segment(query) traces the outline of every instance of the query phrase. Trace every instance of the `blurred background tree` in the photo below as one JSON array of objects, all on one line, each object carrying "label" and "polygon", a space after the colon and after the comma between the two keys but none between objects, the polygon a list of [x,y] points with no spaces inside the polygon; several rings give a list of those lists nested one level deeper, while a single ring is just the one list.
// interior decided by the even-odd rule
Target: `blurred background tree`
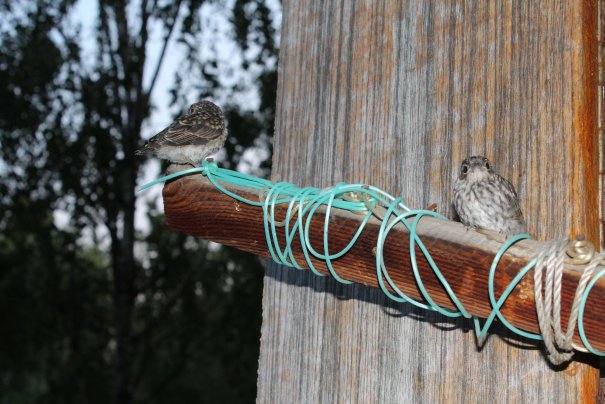
[{"label": "blurred background tree", "polygon": [[[107,0],[0,0],[0,317],[4,322],[0,340],[0,403],[35,403],[252,402],[256,396],[256,376],[261,320],[262,266],[257,258],[166,229],[156,193],[136,198],[135,185],[160,174],[157,163],[146,163],[134,157],[134,150],[193,102],[208,97],[224,107],[230,133],[220,164],[266,177],[270,168],[277,73],[279,2],[267,0],[145,0],[129,1]],[[84,29],[83,19],[92,21],[90,33]],[[154,125],[154,112],[163,117]]]}]

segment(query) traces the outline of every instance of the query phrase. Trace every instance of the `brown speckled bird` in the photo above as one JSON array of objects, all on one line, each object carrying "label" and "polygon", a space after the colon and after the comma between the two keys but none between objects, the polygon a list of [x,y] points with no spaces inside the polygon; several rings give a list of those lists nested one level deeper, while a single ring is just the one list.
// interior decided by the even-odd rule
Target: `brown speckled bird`
[{"label": "brown speckled bird", "polygon": [[160,158],[167,159],[174,163],[184,164],[189,163],[195,166],[199,165],[203,159],[219,151],[227,138],[227,131],[223,113],[220,107],[209,101],[202,101],[191,105],[187,113],[177,119],[169,126],[151,138],[143,148],[136,151],[135,154],[140,155],[150,152]]},{"label": "brown speckled bird", "polygon": [[462,162],[459,176],[454,185],[454,206],[462,222],[467,226],[492,230],[510,236],[527,232],[526,225],[519,203],[516,191],[511,183],[493,171],[489,160],[482,156],[471,156]]}]

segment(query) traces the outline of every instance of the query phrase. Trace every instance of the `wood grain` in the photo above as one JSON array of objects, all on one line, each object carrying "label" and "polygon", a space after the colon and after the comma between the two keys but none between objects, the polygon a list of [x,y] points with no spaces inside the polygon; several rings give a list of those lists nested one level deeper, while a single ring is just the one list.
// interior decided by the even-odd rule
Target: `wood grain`
[{"label": "wood grain", "polygon": [[[203,175],[191,175],[169,183],[163,189],[166,224],[179,231],[265,257],[271,258],[265,239],[262,208],[240,202],[219,191]],[[456,295],[471,314],[485,319],[491,312],[487,291],[489,266],[505,239],[496,233],[466,229],[462,224],[426,217],[419,222],[418,233],[441,272]],[[374,251],[381,223],[372,217],[351,250],[333,263],[336,273],[343,278],[360,284],[378,288]],[[409,249],[409,231],[398,225],[384,243],[385,264],[391,277],[399,289],[414,299],[423,300],[412,271]],[[531,270],[510,296],[501,312],[512,325],[530,332],[540,333],[535,310],[533,272]],[[516,244],[500,261],[494,282],[496,297],[500,295],[525,265],[546,247],[544,243],[527,240]],[[605,351],[605,290],[605,277],[595,284],[587,303],[584,319],[584,327],[587,337],[595,348]],[[333,208],[329,223],[330,252],[337,252],[346,247],[361,224],[360,216]],[[456,309],[417,247],[418,268],[425,287],[437,304],[452,310]],[[577,283],[581,274],[581,267],[568,265],[563,275],[562,312],[562,325],[566,327]],[[310,221],[310,243],[316,251],[323,252],[325,209],[320,208]],[[258,193],[236,186],[225,185],[226,189],[250,200],[259,201]],[[301,266],[309,270],[297,236],[293,245],[294,257]],[[325,274],[330,274],[324,262],[312,257],[313,267]],[[275,214],[278,221],[286,217],[287,205],[277,205]],[[277,227],[277,234],[282,250],[285,246],[284,227]],[[582,346],[581,338],[576,333],[575,342]]]},{"label": "wood grain", "polygon": [[[512,181],[519,193],[531,233],[540,241],[583,233],[598,244],[598,166],[596,101],[597,97],[596,1],[440,1],[284,0],[273,177],[303,185],[328,186],[341,181],[370,183],[402,197],[415,209],[436,202],[440,212],[451,215],[451,185],[460,161],[470,154],[484,154],[493,161],[498,172]],[[304,272],[269,265],[265,282],[258,402],[594,402],[597,396],[598,364],[575,363],[563,369],[551,369],[538,350],[516,348],[504,331],[478,352],[469,325],[386,302],[379,292],[360,286],[346,287]]]}]

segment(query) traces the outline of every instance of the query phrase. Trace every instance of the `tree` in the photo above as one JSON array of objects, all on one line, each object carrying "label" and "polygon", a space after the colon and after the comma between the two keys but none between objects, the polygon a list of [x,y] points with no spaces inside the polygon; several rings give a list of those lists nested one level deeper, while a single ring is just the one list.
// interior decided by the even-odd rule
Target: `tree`
[{"label": "tree", "polygon": [[[211,1],[97,1],[95,38],[83,38],[77,26],[76,1],[39,0],[26,3],[3,1],[0,6],[4,21],[0,39],[0,153],[1,169],[0,264],[4,268],[1,287],[7,317],[15,321],[12,339],[2,346],[20,347],[27,353],[22,361],[7,351],[0,357],[5,362],[1,396],[4,401],[90,402],[92,397],[106,403],[112,388],[119,403],[160,399],[168,391],[196,394],[203,390],[184,385],[195,377],[186,373],[210,370],[208,377],[234,370],[216,354],[237,355],[235,347],[209,344],[238,332],[235,324],[259,328],[260,271],[244,263],[258,261],[166,231],[157,213],[152,211],[149,240],[135,231],[135,186],[142,162],[134,157],[134,150],[142,144],[141,131],[153,108],[153,92],[167,58],[182,58],[175,76],[171,102],[185,109],[188,100],[224,94],[224,98],[242,91],[240,83],[225,88],[219,68],[220,58],[218,51],[201,58],[199,45],[206,30],[208,7],[229,17],[240,53],[239,67],[255,78],[253,91],[260,95],[260,110],[252,112],[232,103],[226,106],[226,115],[231,129],[225,165],[235,168],[248,148],[258,145],[259,138],[269,150],[274,113],[276,44],[273,17],[265,0]],[[255,374],[251,374],[240,390],[223,381],[224,391],[235,399],[247,400],[254,394]],[[256,303],[256,314],[236,312],[236,294]],[[150,54],[150,37],[159,32],[162,39],[158,54]],[[93,41],[95,56],[90,62],[84,56],[85,41]],[[58,211],[69,220],[60,227],[54,218]],[[210,360],[212,369],[197,364],[191,359]],[[20,307],[16,302],[24,300],[37,304]],[[135,251],[141,251],[142,262],[135,258]],[[25,386],[26,393],[17,394]]]}]

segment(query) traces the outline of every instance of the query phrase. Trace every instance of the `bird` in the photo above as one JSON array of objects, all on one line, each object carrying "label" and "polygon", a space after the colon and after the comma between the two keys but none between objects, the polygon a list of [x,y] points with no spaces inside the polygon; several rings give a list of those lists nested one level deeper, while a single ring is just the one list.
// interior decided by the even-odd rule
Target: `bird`
[{"label": "bird", "polygon": [[191,105],[186,113],[178,118],[167,127],[154,136],[140,149],[135,152],[136,155],[143,155],[150,152],[160,158],[179,164],[185,164],[189,163],[195,166],[199,165],[202,160],[219,151],[226,141],[228,132],[225,123],[224,114],[220,107],[209,101],[205,100]]},{"label": "bird", "polygon": [[527,228],[516,191],[510,182],[494,172],[490,162],[485,156],[472,156],[463,160],[460,169],[459,175],[454,184],[454,206],[462,223],[469,227],[495,231],[509,237],[527,232]]}]

